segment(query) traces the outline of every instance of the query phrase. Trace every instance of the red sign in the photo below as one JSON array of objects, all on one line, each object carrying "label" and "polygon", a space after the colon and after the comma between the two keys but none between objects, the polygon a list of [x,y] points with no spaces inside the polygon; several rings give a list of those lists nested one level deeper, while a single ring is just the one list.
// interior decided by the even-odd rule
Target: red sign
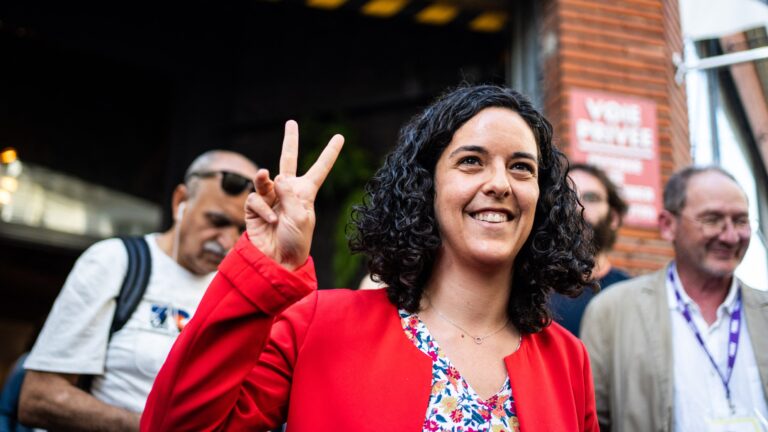
[{"label": "red sign", "polygon": [[585,162],[602,168],[621,189],[622,195],[629,205],[629,209],[624,221],[625,225],[645,227],[656,227],[658,214],[661,209],[661,194],[656,104],[650,100],[616,94],[576,89],[571,91],[570,104],[570,115],[571,159],[576,162]]}]

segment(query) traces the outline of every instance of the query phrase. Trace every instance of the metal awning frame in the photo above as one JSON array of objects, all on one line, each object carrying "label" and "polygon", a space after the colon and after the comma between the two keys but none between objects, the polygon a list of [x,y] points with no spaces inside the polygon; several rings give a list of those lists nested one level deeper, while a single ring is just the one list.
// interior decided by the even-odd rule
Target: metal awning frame
[{"label": "metal awning frame", "polygon": [[685,76],[689,71],[704,70],[730,66],[736,64],[760,60],[764,59],[768,59],[768,46],[741,51],[700,59],[689,60],[685,61],[679,53],[674,53],[672,60],[676,67],[675,78],[678,84],[682,84]]}]

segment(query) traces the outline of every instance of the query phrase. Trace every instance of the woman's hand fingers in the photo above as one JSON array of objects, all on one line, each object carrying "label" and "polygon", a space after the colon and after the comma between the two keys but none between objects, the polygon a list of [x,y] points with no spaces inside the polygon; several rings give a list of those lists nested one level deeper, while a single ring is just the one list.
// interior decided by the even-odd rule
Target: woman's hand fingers
[{"label": "woman's hand fingers", "polygon": [[331,139],[322,152],[316,161],[303,177],[310,181],[316,188],[315,192],[322,184],[331,170],[344,144],[344,137],[339,134],[335,134]]},{"label": "woman's hand fingers", "polygon": [[297,177],[299,135],[297,122],[290,120],[285,124],[285,133],[280,160],[280,172],[274,179],[270,179],[268,171],[264,168],[258,171],[254,180],[255,192],[249,195],[245,205],[246,215],[246,228],[252,243],[268,256],[289,269],[295,268],[306,261],[311,245],[315,221],[314,203],[318,190],[327,177],[340,152],[345,139],[340,135],[334,135],[316,161],[304,176]]},{"label": "woman's hand fingers", "polygon": [[273,210],[271,205],[264,200],[264,197],[257,193],[250,193],[246,200],[245,206],[246,222],[253,219],[260,218],[269,223],[274,223],[278,220],[277,216]]},{"label": "woman's hand fingers", "polygon": [[274,188],[274,183],[269,177],[269,171],[263,168],[258,170],[255,178],[254,179],[254,184],[256,192],[263,197],[266,201],[270,203],[274,202],[275,197]]},{"label": "woman's hand fingers", "polygon": [[286,176],[295,176],[297,169],[299,135],[297,123],[293,120],[288,120],[285,125],[284,139],[280,159],[280,168],[279,175]]}]

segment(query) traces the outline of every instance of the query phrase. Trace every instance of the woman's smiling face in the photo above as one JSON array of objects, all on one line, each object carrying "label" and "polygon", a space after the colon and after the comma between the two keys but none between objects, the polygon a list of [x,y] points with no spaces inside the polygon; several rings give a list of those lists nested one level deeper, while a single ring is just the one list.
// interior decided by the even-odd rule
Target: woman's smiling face
[{"label": "woman's smiling face", "polygon": [[464,262],[481,266],[513,265],[516,256],[531,233],[539,194],[538,179],[538,148],[532,131],[519,114],[507,108],[493,107],[482,110],[458,129],[438,160],[435,169],[435,212],[442,242],[441,255],[450,262]]}]

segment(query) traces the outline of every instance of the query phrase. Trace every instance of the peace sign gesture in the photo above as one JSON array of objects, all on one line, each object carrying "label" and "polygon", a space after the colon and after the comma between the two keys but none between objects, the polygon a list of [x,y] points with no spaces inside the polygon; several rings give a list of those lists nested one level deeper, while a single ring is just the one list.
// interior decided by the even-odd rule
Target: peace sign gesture
[{"label": "peace sign gesture", "polygon": [[344,142],[343,136],[337,134],[333,136],[314,164],[303,176],[297,177],[298,144],[299,136],[297,123],[290,119],[285,126],[285,132],[280,161],[280,171],[274,180],[270,179],[268,170],[260,168],[254,181],[256,190],[248,196],[245,205],[245,214],[246,230],[251,241],[260,251],[291,271],[305,263],[309,254],[315,222],[314,202],[319,189],[329,173],[340,152]]}]

